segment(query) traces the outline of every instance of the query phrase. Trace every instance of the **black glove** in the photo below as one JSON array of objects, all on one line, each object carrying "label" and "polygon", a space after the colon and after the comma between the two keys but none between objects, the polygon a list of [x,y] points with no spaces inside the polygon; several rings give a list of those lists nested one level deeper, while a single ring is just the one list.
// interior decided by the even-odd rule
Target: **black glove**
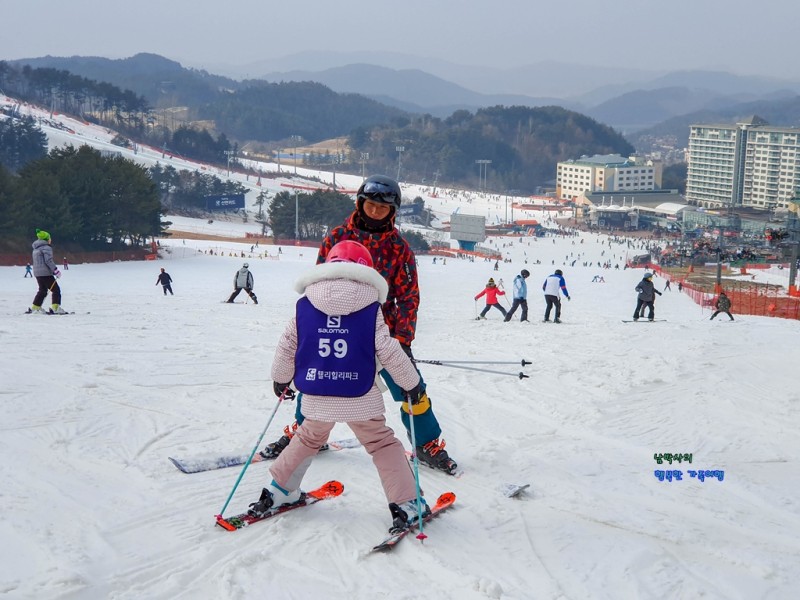
[{"label": "black glove", "polygon": [[414,357],[410,345],[402,344],[401,342],[401,347],[405,354],[413,361],[414,361]]},{"label": "black glove", "polygon": [[403,392],[403,397],[405,401],[412,405],[415,405],[420,403],[421,398],[424,393],[419,384],[410,390]]},{"label": "black glove", "polygon": [[274,392],[277,397],[281,397],[283,395],[284,399],[288,399],[289,400],[293,399],[295,395],[293,390],[289,387],[290,383],[280,383],[276,381],[272,383]]}]

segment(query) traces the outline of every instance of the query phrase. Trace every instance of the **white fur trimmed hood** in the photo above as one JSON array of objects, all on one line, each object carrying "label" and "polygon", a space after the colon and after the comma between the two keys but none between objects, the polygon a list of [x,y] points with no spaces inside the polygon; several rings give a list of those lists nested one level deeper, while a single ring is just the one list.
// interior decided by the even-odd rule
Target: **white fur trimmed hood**
[{"label": "white fur trimmed hood", "polygon": [[383,277],[373,268],[354,263],[342,262],[320,263],[297,280],[294,287],[297,292],[301,294],[305,293],[307,286],[320,281],[343,279],[364,283],[374,287],[377,292],[381,304],[386,301],[388,294],[388,285]]}]

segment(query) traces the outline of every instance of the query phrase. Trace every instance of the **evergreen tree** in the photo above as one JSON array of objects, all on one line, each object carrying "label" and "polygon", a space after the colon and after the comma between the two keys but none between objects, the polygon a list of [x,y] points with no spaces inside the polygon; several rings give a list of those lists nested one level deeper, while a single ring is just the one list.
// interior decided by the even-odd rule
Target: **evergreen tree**
[{"label": "evergreen tree", "polygon": [[161,208],[157,186],[147,175],[145,170],[131,161],[120,157],[103,157],[99,151],[83,146],[77,149],[70,146],[52,150],[48,156],[29,164],[21,170],[16,196],[16,206],[25,206],[15,226],[15,235],[27,236],[37,227],[58,232],[60,239],[74,242],[85,247],[121,247],[125,244],[143,245],[147,238],[161,234]]},{"label": "evergreen tree", "polygon": [[26,116],[22,118],[10,118],[0,120],[0,164],[13,172],[17,171],[30,161],[43,157],[47,154],[47,139],[32,117]]},{"label": "evergreen tree", "polygon": [[353,209],[353,202],[350,196],[331,191],[316,191],[311,194],[297,192],[297,198],[294,193],[285,191],[277,194],[274,198],[267,212],[270,226],[276,239],[295,239],[295,220],[297,215],[299,239],[304,240],[320,240],[329,232],[331,228],[341,224],[351,213]]}]

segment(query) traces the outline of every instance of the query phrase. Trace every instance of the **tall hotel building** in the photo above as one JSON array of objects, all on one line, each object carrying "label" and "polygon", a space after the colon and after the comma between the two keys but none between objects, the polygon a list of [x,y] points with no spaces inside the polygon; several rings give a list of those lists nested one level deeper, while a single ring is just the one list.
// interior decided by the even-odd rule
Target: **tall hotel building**
[{"label": "tall hotel building", "polygon": [[768,209],[786,208],[789,201],[800,187],[800,129],[794,128],[771,127],[763,120],[755,116],[734,125],[694,125],[690,127],[686,200],[690,204],[707,208],[733,208],[738,206]]}]

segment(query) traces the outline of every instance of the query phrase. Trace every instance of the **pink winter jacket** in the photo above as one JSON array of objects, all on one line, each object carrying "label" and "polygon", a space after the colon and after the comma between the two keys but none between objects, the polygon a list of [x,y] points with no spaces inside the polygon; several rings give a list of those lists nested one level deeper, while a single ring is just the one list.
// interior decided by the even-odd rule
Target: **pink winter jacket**
[{"label": "pink winter jacket", "polygon": [[[385,302],[388,291],[388,286],[382,276],[372,268],[352,263],[320,263],[297,281],[295,290],[304,294],[316,308],[329,315],[345,315],[359,310],[375,302]],[[368,420],[384,414],[384,403],[381,391],[374,384],[364,396],[351,398],[303,394],[302,411],[306,418],[328,422],[343,422]],[[418,373],[396,339],[392,338],[381,311],[377,310],[375,341],[377,359],[399,386],[407,391],[413,388],[420,382]],[[295,316],[289,322],[278,343],[271,371],[273,381],[282,383],[292,381],[295,373],[295,358],[298,342]]]}]

